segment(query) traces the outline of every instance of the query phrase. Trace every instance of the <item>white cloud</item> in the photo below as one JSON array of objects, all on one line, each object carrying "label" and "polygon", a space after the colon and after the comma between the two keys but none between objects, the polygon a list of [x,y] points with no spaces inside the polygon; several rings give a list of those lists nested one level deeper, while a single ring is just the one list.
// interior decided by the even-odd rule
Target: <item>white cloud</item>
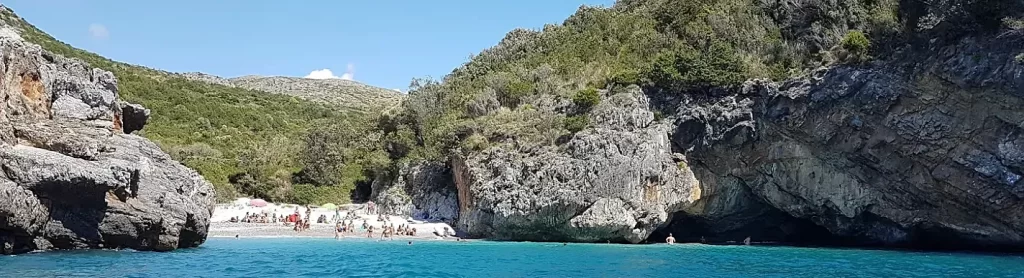
[{"label": "white cloud", "polygon": [[322,69],[318,70],[315,70],[305,76],[305,78],[316,79],[335,79],[337,78],[330,69]]},{"label": "white cloud", "polygon": [[89,25],[88,31],[91,37],[95,39],[105,39],[109,38],[110,34],[109,31],[104,25],[96,23],[94,23]]},{"label": "white cloud", "polygon": [[330,69],[326,69],[315,70],[306,75],[305,78],[316,79],[335,79],[354,80],[354,73],[355,69],[354,64],[349,63],[347,66],[346,72],[341,75],[340,77],[335,75]]}]

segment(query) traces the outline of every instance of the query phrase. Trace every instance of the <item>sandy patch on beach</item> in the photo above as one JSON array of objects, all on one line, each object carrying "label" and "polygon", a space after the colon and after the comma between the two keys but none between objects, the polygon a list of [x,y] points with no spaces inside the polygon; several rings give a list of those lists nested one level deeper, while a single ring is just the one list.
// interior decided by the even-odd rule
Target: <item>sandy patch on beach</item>
[{"label": "sandy patch on beach", "polygon": [[[270,238],[293,237],[330,238],[334,238],[333,224],[311,224],[310,229],[301,232],[297,232],[292,229],[293,225],[286,226],[282,223],[270,224],[244,223],[220,223],[216,222],[211,224],[208,236],[211,237],[223,238],[225,237],[232,238],[237,235],[240,238]],[[442,238],[433,235],[431,231],[426,232],[422,232],[420,228],[416,228],[418,232],[417,236],[395,236],[394,240],[411,239],[417,239],[422,240],[429,239],[433,240]],[[354,233],[344,233],[340,235],[345,238],[368,238],[365,230],[358,231]],[[379,228],[374,233],[374,239],[380,239]],[[449,237],[448,240],[455,240],[455,237]],[[414,223],[413,227],[417,227]]]},{"label": "sandy patch on beach", "polygon": [[259,214],[266,213],[272,216],[280,217],[298,211],[303,217],[306,211],[305,207],[289,204],[270,204],[264,207],[257,207],[234,204],[222,204],[216,206],[212,217],[208,237],[233,237],[237,236],[241,238],[266,237],[304,237],[335,238],[334,232],[336,217],[348,221],[353,221],[357,232],[351,233],[342,233],[341,236],[348,238],[367,238],[367,231],[361,228],[364,223],[374,227],[374,238],[380,238],[381,227],[387,225],[396,227],[403,225],[417,229],[417,236],[396,236],[395,239],[442,239],[434,235],[435,230],[440,233],[446,228],[453,233],[454,229],[445,223],[419,221],[410,217],[392,216],[385,216],[383,221],[378,221],[378,215],[367,214],[364,205],[341,205],[339,212],[332,209],[311,209],[310,218],[314,222],[323,214],[328,220],[329,224],[310,223],[310,229],[300,232],[293,231],[294,223],[244,223],[228,222],[232,217],[241,218],[248,214]]}]

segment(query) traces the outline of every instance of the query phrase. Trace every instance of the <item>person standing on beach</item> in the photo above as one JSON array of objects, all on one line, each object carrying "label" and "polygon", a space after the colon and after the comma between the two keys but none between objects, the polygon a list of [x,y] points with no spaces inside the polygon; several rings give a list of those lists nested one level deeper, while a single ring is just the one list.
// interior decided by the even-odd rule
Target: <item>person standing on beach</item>
[{"label": "person standing on beach", "polygon": [[312,211],[310,210],[312,209],[307,206],[306,209],[306,213],[304,217],[304,222],[308,224],[311,217]]},{"label": "person standing on beach", "polygon": [[335,235],[335,239],[339,239],[340,237],[341,227],[340,223],[336,223],[335,230],[334,228]]},{"label": "person standing on beach", "polygon": [[340,213],[340,208],[341,207],[337,208],[336,209],[333,220],[336,222],[342,221]]},{"label": "person standing on beach", "polygon": [[374,228],[371,224],[367,229],[367,238],[373,238],[373,230]]}]

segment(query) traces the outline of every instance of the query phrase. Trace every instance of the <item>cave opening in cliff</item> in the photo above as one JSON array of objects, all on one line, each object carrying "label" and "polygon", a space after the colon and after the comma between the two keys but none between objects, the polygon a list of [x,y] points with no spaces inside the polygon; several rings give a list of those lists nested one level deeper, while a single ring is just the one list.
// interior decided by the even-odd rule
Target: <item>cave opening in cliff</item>
[{"label": "cave opening in cliff", "polygon": [[370,200],[372,191],[372,180],[366,180],[366,181],[355,182],[355,187],[350,194],[350,198],[353,203],[364,203]]},{"label": "cave opening in cliff", "polygon": [[923,222],[911,227],[908,231],[908,235],[909,243],[892,247],[907,248],[918,250],[941,251],[953,251],[972,250],[988,252],[1020,252],[1024,251],[1024,244],[1006,241],[995,240],[993,236],[989,238],[983,237],[975,237],[964,234],[962,231],[939,224],[927,222]]},{"label": "cave opening in cliff", "polygon": [[750,237],[752,241],[760,244],[806,246],[854,246],[855,242],[848,238],[834,235],[827,229],[814,223],[807,219],[796,218],[775,209],[771,209],[759,215],[743,217],[738,216],[715,219],[710,219],[694,216],[680,212],[673,215],[668,224],[652,233],[647,239],[646,243],[663,243],[671,232],[678,242],[684,242],[714,244],[742,244],[745,238]]},{"label": "cave opening in cliff", "polygon": [[[113,191],[109,191],[107,185],[98,183],[94,180],[82,178],[72,178],[68,180],[56,181],[46,181],[38,183],[30,189],[48,211],[48,217],[65,229],[72,232],[88,243],[94,243],[101,242],[103,238],[99,231],[100,224],[106,216],[105,212],[109,202],[122,202],[117,194]],[[58,237],[49,240],[52,245],[59,248],[70,248],[77,245],[71,237]]]}]

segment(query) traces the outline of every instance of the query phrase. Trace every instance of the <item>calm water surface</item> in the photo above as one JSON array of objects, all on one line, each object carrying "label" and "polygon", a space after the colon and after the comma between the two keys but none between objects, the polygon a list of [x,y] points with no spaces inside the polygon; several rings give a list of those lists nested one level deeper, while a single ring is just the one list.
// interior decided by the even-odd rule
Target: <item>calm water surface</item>
[{"label": "calm water surface", "polygon": [[528,243],[415,241],[411,246],[405,241],[376,242],[367,240],[293,239],[211,239],[200,248],[164,253],[125,251],[80,251],[35,253],[12,256],[0,256],[0,277],[888,277],[1024,277],[1024,257],[1020,256],[806,248],[687,245],[625,245]]}]

